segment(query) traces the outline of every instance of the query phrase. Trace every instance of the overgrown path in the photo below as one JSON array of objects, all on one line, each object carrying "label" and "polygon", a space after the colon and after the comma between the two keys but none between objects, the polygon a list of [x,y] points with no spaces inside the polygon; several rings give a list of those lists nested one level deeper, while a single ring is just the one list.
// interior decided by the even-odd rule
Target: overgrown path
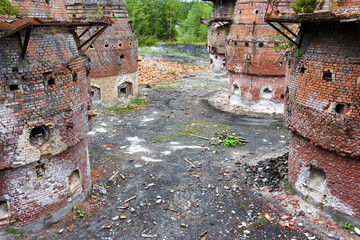
[{"label": "overgrown path", "polygon": [[[242,167],[244,163],[254,163],[259,159],[280,154],[286,150],[288,133],[282,126],[282,120],[274,118],[256,118],[237,116],[219,111],[208,105],[206,99],[212,92],[226,89],[227,79],[205,76],[197,76],[167,85],[139,90],[149,98],[149,105],[137,111],[121,114],[105,113],[97,116],[94,128],[89,134],[89,148],[91,156],[94,189],[89,195],[88,202],[82,204],[78,207],[87,214],[84,218],[75,213],[65,221],[55,225],[49,230],[37,235],[36,239],[141,239],[305,239],[316,234],[304,228],[296,228],[292,230],[280,226],[277,221],[284,213],[273,200],[263,197],[261,191],[254,190],[251,184],[246,184],[245,175]],[[204,139],[223,131],[243,137],[250,142],[245,145],[234,148],[226,148],[220,145],[214,146]]]}]

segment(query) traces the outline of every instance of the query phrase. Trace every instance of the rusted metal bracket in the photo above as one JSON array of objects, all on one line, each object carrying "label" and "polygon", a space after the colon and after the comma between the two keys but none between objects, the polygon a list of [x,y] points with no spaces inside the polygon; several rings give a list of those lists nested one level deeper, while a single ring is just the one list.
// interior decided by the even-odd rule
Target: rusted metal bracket
[{"label": "rusted metal bracket", "polygon": [[292,43],[299,48],[300,47],[299,43],[295,42],[297,41],[287,35],[285,32],[286,31],[290,33],[291,35],[295,37],[296,40],[297,35],[293,32],[286,26],[284,24],[280,23],[278,24],[281,26],[286,30],[284,31],[283,31],[279,28],[272,22],[268,21],[265,21],[279,33]]},{"label": "rusted metal bracket", "polygon": [[25,57],[28,45],[31,34],[32,29],[31,27],[27,27],[25,36],[24,41],[24,43],[22,43],[20,32],[18,32],[16,33],[21,52],[21,58],[23,58],[24,59]]}]

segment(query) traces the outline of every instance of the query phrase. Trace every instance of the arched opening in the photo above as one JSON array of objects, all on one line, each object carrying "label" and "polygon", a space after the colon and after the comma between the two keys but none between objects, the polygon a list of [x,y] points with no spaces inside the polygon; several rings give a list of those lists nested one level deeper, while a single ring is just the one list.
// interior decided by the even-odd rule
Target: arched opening
[{"label": "arched opening", "polygon": [[265,99],[272,99],[272,90],[269,88],[267,87],[263,89],[262,92],[262,98]]},{"label": "arched opening", "polygon": [[238,84],[236,83],[234,83],[232,87],[232,93],[236,95],[240,95],[241,94],[241,90]]},{"label": "arched opening", "polygon": [[81,184],[81,176],[80,171],[81,170],[77,169],[70,174],[69,179],[69,194],[72,195],[76,193],[79,188],[80,190]]},{"label": "arched opening", "polygon": [[133,87],[132,83],[128,82],[125,82],[118,86],[118,97],[122,97],[127,96],[132,94],[132,91]]},{"label": "arched opening", "polygon": [[101,102],[101,89],[97,87],[93,86],[91,86],[91,92],[93,103],[97,103]]},{"label": "arched opening", "polygon": [[317,167],[313,166],[310,166],[309,174],[308,177],[307,182],[307,186],[313,190],[323,194],[325,192],[326,180],[326,176],[325,172],[321,169]]},{"label": "arched opening", "polygon": [[8,202],[3,200],[0,200],[0,219],[5,219],[10,217],[10,214]]},{"label": "arched opening", "polygon": [[50,132],[48,127],[46,126],[36,126],[31,130],[29,138],[32,145],[40,147],[41,146],[49,140],[50,136]]}]

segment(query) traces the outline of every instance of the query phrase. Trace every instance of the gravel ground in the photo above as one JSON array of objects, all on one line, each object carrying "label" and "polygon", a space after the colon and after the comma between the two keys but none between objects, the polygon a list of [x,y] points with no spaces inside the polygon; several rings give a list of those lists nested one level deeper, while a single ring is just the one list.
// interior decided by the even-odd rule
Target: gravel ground
[{"label": "gravel ground", "polygon": [[[262,117],[238,115],[221,111],[208,103],[208,98],[218,92],[226,91],[227,79],[203,75],[184,79],[162,87],[140,88],[140,93],[146,95],[150,105],[137,111],[123,114],[101,113],[97,116],[93,130],[89,134],[89,149],[92,167],[93,188],[87,201],[79,205],[79,209],[85,212],[86,217],[80,218],[76,212],[63,221],[38,234],[19,237],[17,239],[147,239],[296,239],[341,239],[329,231],[321,232],[307,218],[310,214],[310,210],[303,216],[292,216],[290,211],[280,200],[295,201],[296,196],[287,196],[285,192],[268,193],[267,187],[261,188],[251,182],[243,168],[244,163],[253,164],[266,158],[280,156],[287,152],[289,132],[283,126],[282,119],[274,115],[260,116]],[[228,148],[210,145],[208,140],[190,134],[201,136],[206,138],[217,132],[226,131],[246,139],[250,142],[237,148]],[[285,225],[292,226],[292,218],[295,222],[294,227],[280,226],[281,217],[290,214],[290,219],[284,219]]]}]

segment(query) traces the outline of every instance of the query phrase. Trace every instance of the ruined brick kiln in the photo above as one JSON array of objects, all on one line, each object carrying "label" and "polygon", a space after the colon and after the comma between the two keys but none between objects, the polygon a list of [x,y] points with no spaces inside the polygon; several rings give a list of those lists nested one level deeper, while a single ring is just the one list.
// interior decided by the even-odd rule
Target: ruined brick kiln
[{"label": "ruined brick kiln", "polygon": [[87,43],[91,44],[109,25],[107,21],[90,22],[70,21],[66,13],[64,1],[19,1],[12,1],[13,5],[21,8],[19,18],[0,17],[0,120],[0,229],[10,226],[23,229],[27,232],[35,232],[47,225],[63,218],[69,213],[72,206],[85,198],[91,186],[90,170],[86,135],[91,123],[90,109],[92,109],[90,84],[88,76],[88,58],[83,54],[87,47],[81,44],[86,38],[79,38],[75,31],[79,27],[96,27],[101,30],[89,38]]},{"label": "ruined brick kiln", "polygon": [[209,24],[208,35],[208,46],[207,44],[210,60],[210,67],[211,71],[216,72],[220,72],[225,70],[225,46],[231,23],[234,9],[236,0],[212,0],[213,4],[213,16],[211,19],[202,21],[205,24]]},{"label": "ruined brick kiln", "polygon": [[226,51],[226,68],[229,72],[230,77],[229,86],[230,104],[235,105],[244,105],[252,104],[256,109],[256,103],[264,106],[268,106],[272,109],[279,109],[276,111],[281,111],[283,105],[285,73],[285,55],[283,50],[277,50],[273,49],[280,43],[271,36],[278,33],[263,21],[267,4],[267,1],[258,0],[250,2],[246,0],[237,0],[233,16],[233,22],[231,25],[229,34],[227,38]]},{"label": "ruined brick kiln", "polygon": [[[292,58],[288,60],[286,83],[286,124],[292,131],[291,135],[289,161],[289,178],[293,184],[305,198],[319,205],[323,209],[355,222],[360,222],[360,103],[360,62],[359,58],[360,50],[359,32],[360,6],[359,1],[339,1],[337,5],[331,5],[327,1],[318,9],[314,13],[297,15],[290,11],[286,5],[294,2],[270,1],[266,21],[279,30],[278,26],[287,23],[301,23],[300,33],[291,39],[295,46]],[[283,33],[292,36],[286,29],[282,28]]]},{"label": "ruined brick kiln", "polygon": [[[112,0],[98,1],[93,0],[89,1],[67,0],[67,9],[72,15],[74,19],[85,19],[91,17],[105,16],[110,18],[113,23],[95,43],[91,45],[87,54],[91,60],[90,64],[91,68],[90,76],[91,80],[93,103],[95,107],[110,107],[121,104],[126,104],[132,96],[136,95],[138,90],[138,43],[129,20],[125,0],[116,1]],[[94,30],[88,31],[92,35]]]}]

